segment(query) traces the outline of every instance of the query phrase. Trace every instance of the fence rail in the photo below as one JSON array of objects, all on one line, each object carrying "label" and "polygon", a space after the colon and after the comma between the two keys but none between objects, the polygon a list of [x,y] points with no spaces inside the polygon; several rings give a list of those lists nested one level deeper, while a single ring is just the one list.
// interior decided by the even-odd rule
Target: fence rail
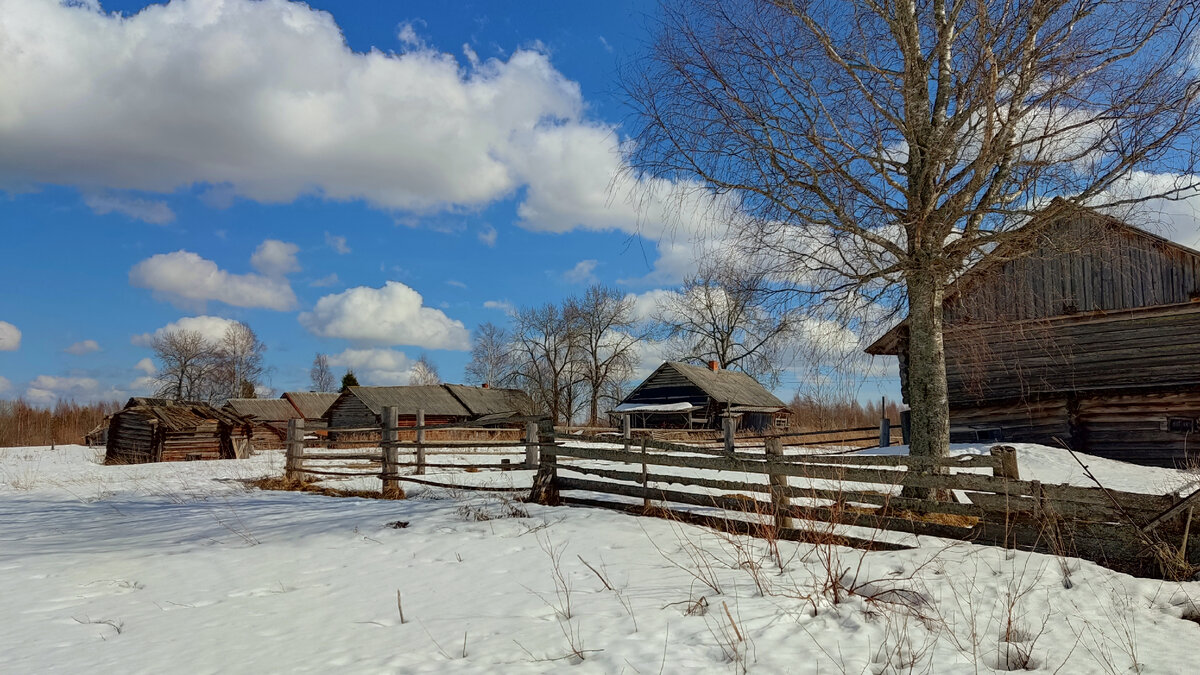
[{"label": "fence rail", "polygon": [[926,535],[1082,557],[1131,573],[1171,576],[1200,560],[1200,544],[1188,538],[1192,502],[1200,503],[1200,496],[1156,495],[1020,480],[1016,450],[998,445],[987,455],[930,459],[904,456],[786,455],[780,438],[766,438],[762,453],[736,450],[715,455],[710,449],[643,438],[583,437],[558,433],[559,440],[587,441],[591,446],[571,444],[543,448],[531,499],[544,503],[596,506],[654,515],[664,511],[736,531],[750,532],[795,539],[835,536],[855,545],[879,548],[879,531]]}]

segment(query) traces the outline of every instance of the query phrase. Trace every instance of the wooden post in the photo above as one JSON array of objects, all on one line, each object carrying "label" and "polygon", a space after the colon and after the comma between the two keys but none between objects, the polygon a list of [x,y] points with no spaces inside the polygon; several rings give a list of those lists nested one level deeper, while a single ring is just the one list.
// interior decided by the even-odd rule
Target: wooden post
[{"label": "wooden post", "polygon": [[[790,498],[788,494],[788,476],[768,472],[768,478],[771,500],[773,505],[775,526],[777,530],[792,529],[792,518],[787,514],[790,507]],[[783,446],[781,438],[767,438],[765,442],[765,449],[768,461],[773,457],[783,457]]]},{"label": "wooden post", "polygon": [[416,434],[416,462],[415,473],[421,475],[425,473],[426,455],[424,443],[425,443],[425,411],[419,408],[416,415],[416,423],[417,427]]},{"label": "wooden post", "polygon": [[724,444],[725,452],[732,455],[735,450],[735,421],[733,417],[727,414],[723,419]]},{"label": "wooden post", "polygon": [[992,470],[994,476],[1014,480],[1019,480],[1019,473],[1015,448],[1011,446],[997,445],[990,448],[990,454],[994,457],[998,457],[1000,466]]},{"label": "wooden post", "polygon": [[533,470],[538,468],[538,426],[536,422],[530,421],[526,423],[526,429],[525,440],[527,444],[526,449],[525,468]]},{"label": "wooden post", "polygon": [[[647,448],[647,442],[644,437],[641,442],[641,452],[643,460],[641,467],[641,482],[644,490],[648,488],[648,467],[646,462]],[[648,496],[643,499],[643,509],[648,512],[651,507],[651,501]]]},{"label": "wooden post", "polygon": [[626,414],[622,416],[622,436],[624,440],[624,448],[626,452],[630,452],[632,450],[631,443],[631,415]]},{"label": "wooden post", "polygon": [[382,413],[382,430],[381,439],[382,453],[383,497],[387,499],[396,499],[402,497],[398,477],[399,468],[398,445],[398,408],[394,406],[384,406]]},{"label": "wooden post", "polygon": [[886,448],[890,446],[891,428],[890,419],[883,417],[880,423],[880,437],[879,448]]},{"label": "wooden post", "polygon": [[303,471],[304,434],[304,420],[293,418],[288,421],[286,458],[285,463],[285,481],[303,481],[306,477]]},{"label": "wooden post", "polygon": [[538,422],[539,464],[538,472],[535,476],[529,500],[540,504],[556,505],[560,503],[557,482],[555,437],[552,419],[545,418]]}]

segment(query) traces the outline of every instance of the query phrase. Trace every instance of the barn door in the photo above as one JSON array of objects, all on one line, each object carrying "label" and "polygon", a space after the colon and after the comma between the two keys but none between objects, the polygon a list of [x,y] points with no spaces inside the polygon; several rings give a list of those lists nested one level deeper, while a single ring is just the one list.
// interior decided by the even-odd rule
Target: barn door
[{"label": "barn door", "polygon": [[244,459],[248,458],[250,454],[249,449],[250,442],[248,438],[232,438],[234,457],[237,459]]}]

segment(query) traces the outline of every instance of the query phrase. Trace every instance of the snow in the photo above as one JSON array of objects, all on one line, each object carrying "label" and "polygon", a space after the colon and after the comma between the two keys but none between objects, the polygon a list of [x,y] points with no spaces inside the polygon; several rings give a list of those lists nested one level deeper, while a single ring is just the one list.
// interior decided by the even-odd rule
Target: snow
[{"label": "snow", "polygon": [[[911,551],[869,553],[845,548],[780,542],[776,558],[766,542],[662,520],[589,509],[518,504],[500,495],[407,486],[409,500],[388,501],[253,490],[246,481],[282,473],[283,456],[273,451],[242,460],[108,467],[97,464],[98,451],[76,446],[0,450],[0,672],[325,672],[582,673],[783,672],[808,673],[974,673],[1025,664],[1038,673],[1175,673],[1192,671],[1191,641],[1200,638],[1199,614],[1200,586],[1130,578],[1085,561],[928,539]],[[1149,492],[1188,485],[1191,475],[1084,458],[1111,488]],[[1062,451],[1036,446],[1017,446],[1022,477],[1085,484]],[[531,472],[430,474],[429,478],[501,485],[527,485]],[[986,452],[986,447],[955,447],[958,453]]]}]

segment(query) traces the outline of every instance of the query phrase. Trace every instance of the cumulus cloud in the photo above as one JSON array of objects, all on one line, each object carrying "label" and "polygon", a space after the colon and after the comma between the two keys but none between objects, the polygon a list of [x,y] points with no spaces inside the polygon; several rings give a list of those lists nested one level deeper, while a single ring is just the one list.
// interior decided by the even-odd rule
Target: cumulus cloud
[{"label": "cumulus cloud", "polygon": [[347,244],[347,240],[345,236],[334,235],[328,232],[324,232],[325,244],[331,248],[340,255],[349,254],[351,251]]},{"label": "cumulus cloud", "polygon": [[280,277],[255,274],[234,274],[219,268],[216,263],[189,251],[180,250],[172,253],[155,255],[136,264],[128,273],[132,286],[150,289],[156,298],[164,299],[183,307],[201,307],[208,301],[216,301],[239,307],[258,307],[283,311],[292,309],[296,304],[296,298],[287,280]]},{"label": "cumulus cloud", "polygon": [[626,299],[632,301],[634,314],[638,320],[646,320],[654,316],[660,304],[669,299],[674,299],[679,295],[676,291],[668,289],[654,289],[640,293],[627,295]]},{"label": "cumulus cloud", "polygon": [[403,385],[408,383],[412,368],[415,362],[399,351],[391,349],[347,349],[339,354],[328,355],[330,366],[353,370],[358,380],[365,385],[381,386],[390,385]]},{"label": "cumulus cloud", "polygon": [[[192,317],[185,317],[164,326],[151,333],[146,333],[133,336],[131,340],[132,344],[139,346],[150,346],[154,338],[163,336],[169,333],[181,331],[193,331],[199,333],[210,341],[218,341],[222,339],[230,327],[236,325],[238,321],[213,316],[203,315]],[[143,359],[135,367],[146,372],[143,364],[148,362],[151,368],[154,364],[147,359]]]},{"label": "cumulus cloud", "polygon": [[[40,375],[30,382],[25,394],[26,398],[35,404],[44,405],[52,404],[60,399],[93,400],[101,394],[100,384],[96,379],[85,377],[63,377],[44,375]],[[116,395],[115,391],[111,394]]]},{"label": "cumulus cloud", "polygon": [[100,345],[94,340],[89,339],[83,341],[77,342],[66,348],[64,351],[74,355],[82,355],[94,352],[100,351]]},{"label": "cumulus cloud", "polygon": [[118,213],[139,221],[157,225],[165,225],[174,221],[176,215],[166,202],[161,200],[152,200],[127,196],[99,193],[84,196],[84,202],[95,214],[102,215],[113,213]]},{"label": "cumulus cloud", "polygon": [[422,296],[411,288],[399,282],[389,281],[381,288],[357,287],[319,299],[312,312],[301,313],[299,322],[313,334],[322,337],[346,339],[359,344],[392,345],[409,345],[435,349],[466,350],[470,348],[469,334],[461,321],[451,319],[439,310],[423,306]]},{"label": "cumulus cloud", "polygon": [[597,279],[594,271],[598,264],[598,260],[591,259],[579,261],[573,268],[563,273],[563,278],[565,282],[576,284],[588,284],[595,283]]},{"label": "cumulus cloud", "polygon": [[0,351],[15,351],[19,349],[22,335],[21,331],[17,327],[10,323],[4,321],[0,321]]},{"label": "cumulus cloud", "polygon": [[134,369],[139,371],[147,375],[153,375],[157,373],[157,367],[149,357],[147,357],[140,360],[135,364]]},{"label": "cumulus cloud", "polygon": [[493,226],[487,225],[477,233],[478,240],[486,246],[491,247],[495,247],[498,237],[498,232]]},{"label": "cumulus cloud", "polygon": [[251,264],[258,272],[271,277],[281,277],[300,270],[300,266],[296,256],[300,248],[295,244],[272,239],[267,239],[262,242],[252,255]]}]

